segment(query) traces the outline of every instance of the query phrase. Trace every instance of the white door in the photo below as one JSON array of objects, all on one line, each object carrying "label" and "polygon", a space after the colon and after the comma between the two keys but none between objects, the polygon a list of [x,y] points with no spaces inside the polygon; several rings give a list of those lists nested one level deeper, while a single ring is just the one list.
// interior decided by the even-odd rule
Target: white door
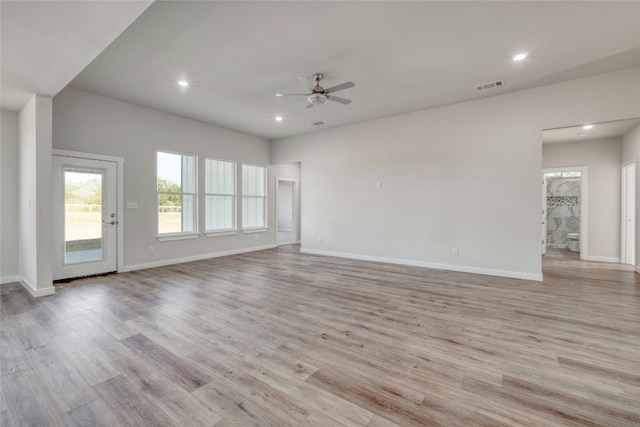
[{"label": "white door", "polygon": [[541,222],[542,226],[542,254],[545,255],[547,250],[546,240],[547,238],[547,223],[546,225],[547,217],[546,219],[547,211],[547,182],[545,174],[543,172],[542,179],[542,210],[541,208],[542,216]]},{"label": "white door", "polygon": [[631,164],[622,167],[622,234],[621,263],[635,265],[635,229],[636,199],[636,168],[635,164]]},{"label": "white door", "polygon": [[52,188],[53,202],[53,275],[55,280],[99,274],[117,270],[117,163],[111,161],[93,160],[54,155],[52,171],[53,179]]},{"label": "white door", "polygon": [[276,217],[277,223],[277,240],[278,244],[288,244],[295,243],[296,239],[295,214],[295,181],[287,180],[278,178],[276,184],[276,207],[277,213]]}]

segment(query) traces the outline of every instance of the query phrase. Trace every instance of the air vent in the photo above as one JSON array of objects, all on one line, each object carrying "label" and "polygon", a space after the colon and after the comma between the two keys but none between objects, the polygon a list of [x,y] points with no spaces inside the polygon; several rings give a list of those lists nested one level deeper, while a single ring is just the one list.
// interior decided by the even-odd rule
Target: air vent
[{"label": "air vent", "polygon": [[480,92],[485,90],[503,86],[506,84],[503,80],[498,80],[496,81],[490,82],[478,85],[475,86],[476,90],[476,91]]},{"label": "air vent", "polygon": [[316,121],[318,122],[314,122],[307,124],[310,126],[320,126],[325,124],[325,123],[321,121]]}]

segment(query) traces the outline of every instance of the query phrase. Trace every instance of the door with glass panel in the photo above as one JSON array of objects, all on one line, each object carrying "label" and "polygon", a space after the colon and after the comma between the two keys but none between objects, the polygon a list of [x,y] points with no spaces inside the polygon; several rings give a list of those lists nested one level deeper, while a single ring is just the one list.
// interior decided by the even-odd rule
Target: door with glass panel
[{"label": "door with glass panel", "polygon": [[93,160],[54,155],[52,172],[53,178],[53,274],[55,280],[112,272],[117,270],[116,245],[118,220],[117,215],[117,162]]}]

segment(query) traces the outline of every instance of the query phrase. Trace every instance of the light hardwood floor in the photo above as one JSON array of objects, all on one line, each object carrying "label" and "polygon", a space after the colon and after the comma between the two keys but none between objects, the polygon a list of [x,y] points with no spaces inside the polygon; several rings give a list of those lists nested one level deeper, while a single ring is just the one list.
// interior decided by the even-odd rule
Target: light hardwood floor
[{"label": "light hardwood floor", "polygon": [[627,267],[614,264],[580,262],[551,252],[544,260],[544,283],[299,254],[295,246],[60,284],[55,295],[34,300],[16,284],[2,286],[0,311],[1,425],[132,426],[373,426],[640,426],[640,277]]}]

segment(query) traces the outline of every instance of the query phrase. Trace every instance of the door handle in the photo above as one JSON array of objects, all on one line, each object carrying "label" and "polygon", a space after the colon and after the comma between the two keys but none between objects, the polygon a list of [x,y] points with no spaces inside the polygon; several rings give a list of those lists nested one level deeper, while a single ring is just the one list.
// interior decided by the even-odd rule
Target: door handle
[{"label": "door handle", "polygon": [[113,220],[109,222],[103,221],[103,223],[105,223],[107,225],[114,225],[118,224],[118,222],[114,220]]}]

